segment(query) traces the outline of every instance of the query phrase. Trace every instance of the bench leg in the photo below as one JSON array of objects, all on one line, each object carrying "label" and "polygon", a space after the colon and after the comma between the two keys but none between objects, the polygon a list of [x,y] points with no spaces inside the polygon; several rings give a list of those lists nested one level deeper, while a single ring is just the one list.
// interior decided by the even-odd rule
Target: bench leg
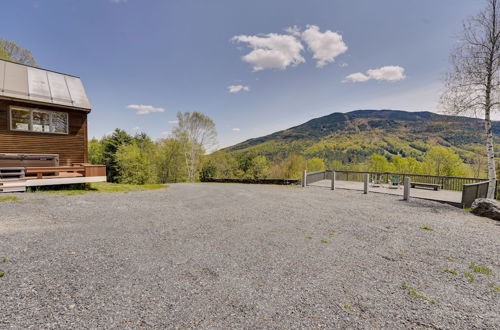
[{"label": "bench leg", "polygon": [[37,179],[43,179],[43,173],[37,173]]}]

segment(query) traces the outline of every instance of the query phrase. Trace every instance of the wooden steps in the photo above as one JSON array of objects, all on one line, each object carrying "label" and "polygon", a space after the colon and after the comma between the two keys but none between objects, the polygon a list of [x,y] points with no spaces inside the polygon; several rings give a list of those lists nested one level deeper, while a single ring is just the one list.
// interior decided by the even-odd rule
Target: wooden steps
[{"label": "wooden steps", "polygon": [[4,192],[25,192],[26,190],[26,180],[24,179],[4,179],[0,181],[0,193]]},{"label": "wooden steps", "polygon": [[4,167],[0,168],[0,180],[5,179],[13,178],[16,179],[23,179],[25,176],[25,168],[23,167]]}]

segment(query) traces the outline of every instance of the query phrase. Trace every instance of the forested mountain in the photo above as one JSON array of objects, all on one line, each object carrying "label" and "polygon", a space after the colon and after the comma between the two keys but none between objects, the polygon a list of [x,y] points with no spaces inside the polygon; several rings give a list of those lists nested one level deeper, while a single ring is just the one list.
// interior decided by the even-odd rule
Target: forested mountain
[{"label": "forested mountain", "polygon": [[[308,158],[317,157],[329,162],[335,160],[344,163],[359,163],[365,161],[372,153],[388,156],[396,155],[421,159],[426,151],[437,145],[448,147],[463,157],[470,151],[474,151],[479,145],[484,145],[483,120],[466,117],[443,115],[430,112],[411,112],[396,110],[359,110],[346,113],[335,113],[322,117],[313,119],[303,124],[262,137],[251,139],[222,150],[237,155],[246,154],[266,156],[269,160],[274,161],[287,158],[290,154],[299,154]],[[495,122],[493,127],[496,137],[500,132],[500,122]]]}]

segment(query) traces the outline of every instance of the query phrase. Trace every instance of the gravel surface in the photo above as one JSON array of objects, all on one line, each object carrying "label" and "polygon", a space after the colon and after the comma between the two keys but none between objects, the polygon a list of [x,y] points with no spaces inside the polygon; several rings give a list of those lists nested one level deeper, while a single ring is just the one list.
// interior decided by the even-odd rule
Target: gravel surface
[{"label": "gravel surface", "polygon": [[[6,274],[0,278],[0,328],[132,328],[145,327],[168,328],[395,328],[465,328],[492,329],[500,327],[500,292],[493,287],[500,287],[500,222],[477,217],[463,210],[433,202],[413,200],[408,203],[395,196],[309,187],[305,189],[275,186],[227,184],[176,184],[162,190],[112,194],[96,193],[71,196],[37,193],[18,194],[22,201],[0,203],[0,270]],[[489,267],[493,274],[477,273],[470,269],[470,263]],[[470,272],[475,278],[471,283],[463,273]],[[434,230],[424,230],[420,226],[429,226]]]}]

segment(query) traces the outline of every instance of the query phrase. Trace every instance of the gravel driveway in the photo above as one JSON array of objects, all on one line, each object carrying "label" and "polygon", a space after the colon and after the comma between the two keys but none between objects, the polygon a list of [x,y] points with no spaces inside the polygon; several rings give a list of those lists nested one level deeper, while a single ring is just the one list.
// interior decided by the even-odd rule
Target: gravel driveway
[{"label": "gravel driveway", "polygon": [[[474,216],[457,208],[432,202],[413,200],[408,204],[396,196],[314,188],[227,184],[176,184],[162,190],[111,194],[99,193],[71,196],[26,193],[17,195],[22,201],[0,203],[0,271],[6,273],[0,279],[0,328],[136,328],[141,327],[174,328],[448,328],[499,329],[500,320],[500,223]],[[488,268],[471,268],[471,263]]]}]

